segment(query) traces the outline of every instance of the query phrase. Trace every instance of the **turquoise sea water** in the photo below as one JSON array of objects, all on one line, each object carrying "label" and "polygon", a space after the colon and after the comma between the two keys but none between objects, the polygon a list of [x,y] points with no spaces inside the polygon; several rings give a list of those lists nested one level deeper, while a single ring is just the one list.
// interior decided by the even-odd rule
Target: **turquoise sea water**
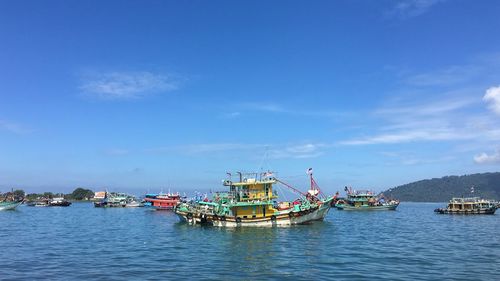
[{"label": "turquoise sea water", "polygon": [[444,204],[402,203],[397,211],[355,212],[331,210],[324,222],[285,228],[246,228],[230,229],[194,226],[179,223],[177,217],[171,212],[149,210],[145,208],[113,209],[100,209],[86,203],[76,203],[69,207],[52,207],[42,208],[22,206],[15,211],[0,211],[0,280],[157,280],[162,279],[261,280],[265,279],[296,280],[378,280],[500,280],[500,214],[479,216],[439,215],[432,211]]}]

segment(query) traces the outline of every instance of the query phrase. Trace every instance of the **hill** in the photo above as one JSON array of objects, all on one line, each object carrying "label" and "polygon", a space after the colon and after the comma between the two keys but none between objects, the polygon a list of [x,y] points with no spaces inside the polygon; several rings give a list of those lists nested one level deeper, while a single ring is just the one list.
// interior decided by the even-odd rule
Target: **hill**
[{"label": "hill", "polygon": [[[425,202],[446,202],[453,197],[472,196],[479,196],[486,199],[491,199],[500,200],[500,172],[494,173],[485,173],[457,176],[448,176],[440,178],[427,179],[395,187],[383,192],[386,196],[398,199],[402,201]],[[474,188],[474,194],[470,193],[472,185]]]}]

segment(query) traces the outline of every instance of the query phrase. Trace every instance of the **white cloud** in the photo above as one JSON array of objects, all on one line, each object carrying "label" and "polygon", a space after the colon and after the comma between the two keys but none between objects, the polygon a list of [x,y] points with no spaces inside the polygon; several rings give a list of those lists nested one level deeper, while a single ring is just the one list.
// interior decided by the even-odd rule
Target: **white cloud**
[{"label": "white cloud", "polygon": [[383,134],[362,138],[344,141],[340,142],[340,144],[347,145],[359,145],[382,144],[387,144],[404,143],[420,141],[436,141],[451,140],[470,139],[475,137],[472,135],[459,133],[451,129],[443,128],[436,128],[432,129],[427,129],[429,130],[422,129],[419,131],[412,130],[410,131],[398,131],[393,133]]},{"label": "white cloud", "polygon": [[146,152],[153,153],[164,153],[179,152],[191,155],[202,154],[207,154],[228,152],[229,151],[237,153],[252,152],[259,152],[266,155],[272,159],[295,158],[311,158],[320,156],[325,152],[321,150],[329,145],[321,144],[315,144],[311,143],[303,144],[292,144],[282,145],[276,144],[272,145],[268,144],[256,144],[234,143],[211,143],[209,144],[197,144],[177,146],[171,146],[147,149]]},{"label": "white cloud", "polygon": [[476,99],[468,98],[456,98],[452,99],[441,100],[425,103],[416,104],[410,105],[399,105],[387,108],[383,108],[375,111],[376,114],[389,114],[387,115],[396,114],[401,114],[424,115],[438,115],[449,112],[455,111],[469,106],[477,103]]},{"label": "white cloud", "polygon": [[405,18],[409,18],[418,16],[425,13],[433,6],[445,0],[403,0],[398,2],[390,12],[391,15],[394,15],[404,19]]},{"label": "white cloud", "polygon": [[500,86],[496,86],[498,87],[492,87],[488,89],[487,89],[486,93],[483,98],[485,102],[489,103],[489,108],[493,111],[498,114],[500,114]]},{"label": "white cloud", "polygon": [[466,82],[471,79],[479,75],[483,69],[481,67],[473,65],[457,65],[453,66],[450,66],[446,68],[440,69],[426,73],[423,73],[408,77],[405,81],[409,84],[415,86],[440,86],[451,85]]},{"label": "white cloud", "polygon": [[129,154],[129,150],[117,148],[113,148],[105,151],[105,154],[112,156],[121,156]]},{"label": "white cloud", "polygon": [[474,161],[479,164],[485,164],[500,163],[500,150],[497,149],[494,153],[489,155],[486,153],[484,153],[484,152],[478,155],[474,156]]},{"label": "white cloud", "polygon": [[313,158],[321,156],[324,152],[320,150],[328,146],[324,144],[319,144],[307,143],[309,144],[292,145],[288,145],[282,148],[275,148],[270,150],[269,153],[270,158],[278,159],[283,158],[295,158],[299,159],[308,158]]},{"label": "white cloud", "polygon": [[195,144],[174,146],[168,146],[152,148],[144,150],[149,153],[153,153],[158,154],[165,153],[178,152],[188,154],[193,154],[214,153],[230,151],[243,151],[248,150],[259,149],[263,150],[268,145],[264,144],[256,144],[234,143],[207,143],[203,144]]},{"label": "white cloud", "polygon": [[334,117],[341,118],[351,116],[355,114],[351,112],[333,111],[324,111],[315,109],[311,110],[297,109],[299,108],[288,106],[282,105],[270,102],[263,102],[261,103],[243,103],[232,106],[238,108],[242,111],[253,111],[266,112],[278,114],[284,114],[300,116],[315,117]]},{"label": "white cloud", "polygon": [[225,118],[226,118],[230,119],[239,117],[241,114],[240,112],[234,111],[236,112],[225,113],[221,115]]},{"label": "white cloud", "polygon": [[178,88],[178,82],[171,76],[163,74],[157,74],[143,71],[145,72],[117,72],[101,73],[86,75],[82,80],[80,88],[83,92],[91,96],[106,100],[122,100],[143,98],[144,97],[155,93],[172,91]]},{"label": "white cloud", "polygon": [[31,132],[32,131],[28,129],[20,125],[20,124],[4,120],[0,120],[0,129],[8,131],[14,133],[18,134],[22,134]]}]

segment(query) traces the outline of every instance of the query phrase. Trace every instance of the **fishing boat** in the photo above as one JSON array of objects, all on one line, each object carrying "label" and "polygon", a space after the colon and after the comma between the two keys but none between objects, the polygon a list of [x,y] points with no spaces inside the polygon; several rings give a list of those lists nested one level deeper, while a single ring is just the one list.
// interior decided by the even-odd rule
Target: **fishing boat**
[{"label": "fishing boat", "polygon": [[105,196],[103,199],[97,202],[94,202],[94,207],[106,208],[113,207],[142,207],[143,205],[138,202],[137,201],[134,196],[125,193],[107,192],[106,190]]},{"label": "fishing boat", "polygon": [[465,215],[474,214],[494,214],[498,207],[497,202],[490,200],[481,199],[480,197],[470,197],[466,198],[462,197],[463,198],[452,198],[449,202],[446,208],[440,208],[433,210],[437,213],[442,214],[467,214]]},{"label": "fishing boat", "polygon": [[347,198],[338,199],[334,206],[339,210],[396,210],[400,202],[396,200],[386,200],[383,195],[377,196],[372,192],[367,190],[362,190],[356,191],[351,188],[346,186],[345,190],[347,194]]},{"label": "fishing boat", "polygon": [[[177,205],[174,210],[181,220],[193,224],[207,224],[220,227],[261,226],[285,226],[308,223],[314,221],[323,220],[331,207],[331,202],[335,198],[325,196],[321,191],[313,178],[312,169],[308,169],[311,186],[306,194],[275,177],[272,172],[246,174],[239,172],[237,179],[233,181],[232,175],[228,172],[228,178],[223,181],[223,186],[228,187],[229,191],[215,192],[211,201],[207,198],[190,202],[183,202]],[[297,200],[290,202],[277,202],[278,195],[272,188],[278,182],[301,196]]]},{"label": "fishing boat", "polygon": [[48,202],[48,206],[55,206],[66,207],[71,205],[72,203],[66,200],[62,197],[57,197],[55,198],[54,198],[49,201]]},{"label": "fishing boat", "polygon": [[153,209],[160,210],[171,210],[180,202],[181,198],[180,194],[178,193],[170,193],[171,192],[164,194],[165,193],[153,194],[146,194],[144,199],[145,205],[145,206],[155,208]]},{"label": "fishing boat", "polygon": [[13,201],[1,201],[0,204],[0,211],[7,210],[13,210],[21,204],[22,204],[23,200],[15,200]]},{"label": "fishing boat", "polygon": [[13,192],[8,192],[4,194],[0,194],[0,196],[4,197],[0,200],[0,211],[5,210],[13,210],[17,207],[24,202],[24,195],[22,196],[17,195],[12,191]]}]

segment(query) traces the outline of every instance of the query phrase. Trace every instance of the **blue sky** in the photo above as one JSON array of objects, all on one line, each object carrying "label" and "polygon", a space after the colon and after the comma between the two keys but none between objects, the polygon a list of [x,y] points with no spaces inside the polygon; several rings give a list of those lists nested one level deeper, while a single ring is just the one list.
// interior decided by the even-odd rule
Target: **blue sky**
[{"label": "blue sky", "polygon": [[220,182],[227,171],[254,171],[273,169],[285,180],[301,187],[307,186],[306,169],[313,166],[317,182],[329,193],[346,186],[381,190],[420,179],[500,170],[500,1],[395,0],[391,1],[354,1],[0,1],[0,189],[23,188],[28,191],[69,191],[78,186],[100,189],[142,191],[221,189]]}]

